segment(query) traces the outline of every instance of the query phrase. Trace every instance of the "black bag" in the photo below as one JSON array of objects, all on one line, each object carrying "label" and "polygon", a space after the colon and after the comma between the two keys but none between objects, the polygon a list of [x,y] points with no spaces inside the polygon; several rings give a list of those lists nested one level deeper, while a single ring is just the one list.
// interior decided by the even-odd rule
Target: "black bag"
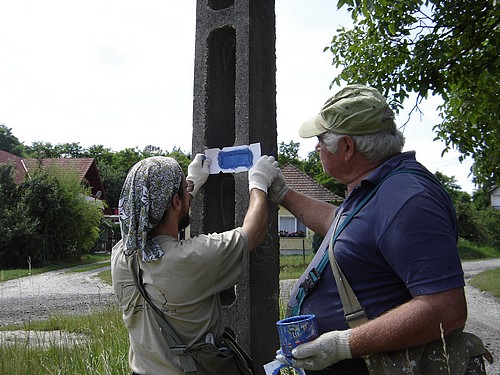
[{"label": "black bag", "polygon": [[446,375],[450,374],[455,375],[486,375],[483,355],[488,361],[492,362],[492,356],[484,347],[482,341],[475,335],[457,330],[439,340],[423,345],[416,347],[398,351],[373,354],[364,358],[366,364],[370,375],[398,375],[402,374],[425,375],[437,375],[441,374]]},{"label": "black bag", "polygon": [[253,365],[251,360],[247,353],[242,349],[231,335],[226,330],[222,338],[213,343],[203,343],[195,345],[188,349],[193,358],[197,366],[197,371],[192,374],[203,375],[253,375]]}]

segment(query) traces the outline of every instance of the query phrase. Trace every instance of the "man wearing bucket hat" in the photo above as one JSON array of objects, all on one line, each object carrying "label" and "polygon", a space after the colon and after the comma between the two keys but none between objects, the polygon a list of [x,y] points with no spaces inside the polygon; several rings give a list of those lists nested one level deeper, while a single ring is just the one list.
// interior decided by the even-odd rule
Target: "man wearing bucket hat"
[{"label": "man wearing bucket hat", "polygon": [[[405,138],[396,127],[393,114],[385,99],[376,89],[361,85],[350,85],[339,91],[326,102],[319,113],[300,127],[299,134],[303,138],[318,137],[316,148],[325,172],[347,186],[347,197],[338,209],[332,205],[312,199],[288,187],[281,172],[273,182],[270,191],[270,199],[286,208],[311,229],[325,238],[309,267],[299,281],[290,299],[289,308],[293,315],[315,314],[320,337],[294,349],[292,358],[278,354],[277,359],[307,370],[307,374],[369,374],[364,359],[371,354],[396,351],[421,345],[440,339],[441,335],[463,328],[467,314],[464,292],[464,279],[457,247],[457,225],[454,209],[446,193],[428,170],[416,161],[414,152],[402,152]],[[333,245],[334,257],[365,311],[369,321],[354,328],[348,324],[330,263],[319,273],[316,268],[328,250],[333,234],[373,189],[373,195],[346,223]]]},{"label": "man wearing bucket hat", "polygon": [[183,240],[179,240],[178,233],[189,224],[189,212],[192,196],[196,195],[209,176],[210,159],[199,153],[188,167],[187,179],[176,160],[168,157],[153,157],[142,160],[132,167],[128,174],[122,190],[119,205],[120,225],[122,238],[114,247],[112,253],[112,275],[114,291],[123,311],[123,318],[130,338],[129,364],[134,374],[157,374],[180,375],[185,374],[179,363],[179,357],[172,354],[157,322],[153,310],[145,301],[135,284],[131,264],[139,264],[146,292],[153,304],[157,306],[182,343],[189,348],[193,345],[220,339],[224,330],[219,292],[235,285],[241,273],[244,253],[257,247],[263,240],[267,230],[267,190],[279,170],[273,156],[262,156],[248,172],[250,196],[249,207],[241,227],[221,233],[214,233]]}]

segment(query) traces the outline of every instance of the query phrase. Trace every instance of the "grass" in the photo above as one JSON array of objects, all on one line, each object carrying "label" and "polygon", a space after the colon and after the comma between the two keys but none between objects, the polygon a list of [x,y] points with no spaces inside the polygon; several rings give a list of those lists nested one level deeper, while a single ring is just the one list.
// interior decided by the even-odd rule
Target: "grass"
[{"label": "grass", "polygon": [[86,335],[87,340],[80,342],[75,342],[73,346],[60,345],[55,342],[51,342],[45,347],[30,345],[25,341],[15,342],[9,345],[0,345],[0,373],[4,375],[43,374],[130,374],[128,363],[128,334],[123,324],[120,311],[117,306],[110,306],[101,311],[97,311],[89,315],[75,316],[56,316],[47,321],[33,322],[17,329],[41,331],[60,330]]},{"label": "grass", "polygon": [[296,279],[300,277],[314,256],[315,255],[311,253],[304,256],[300,255],[292,255],[280,256],[280,280],[291,279]]},{"label": "grass", "polygon": [[470,284],[478,289],[482,291],[486,291],[490,293],[495,297],[500,298],[500,268],[497,268],[486,271],[480,273],[470,280]]},{"label": "grass", "polygon": [[93,270],[105,267],[110,265],[110,261],[102,261],[100,262],[82,266],[68,270],[67,272],[77,273],[78,272],[84,272]]},{"label": "grass", "polygon": [[[74,262],[58,263],[51,264],[43,267],[35,268],[31,268],[28,263],[28,268],[24,269],[20,269],[0,270],[0,281],[6,281],[22,277],[34,275],[65,268],[82,265],[95,263],[101,261],[110,259],[110,254],[93,254],[87,254],[83,256],[80,260]],[[94,265],[91,267],[95,267]]]},{"label": "grass", "polygon": [[477,245],[469,241],[460,238],[458,242],[458,246],[461,259],[466,261],[469,260],[474,260],[487,259],[500,258],[500,249],[496,249],[492,247],[487,246],[483,246]]}]

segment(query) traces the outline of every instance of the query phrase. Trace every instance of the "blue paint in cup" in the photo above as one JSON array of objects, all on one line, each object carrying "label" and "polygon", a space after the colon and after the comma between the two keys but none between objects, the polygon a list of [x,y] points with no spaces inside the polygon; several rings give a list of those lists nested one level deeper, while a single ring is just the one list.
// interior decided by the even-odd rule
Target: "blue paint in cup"
[{"label": "blue paint in cup", "polygon": [[281,350],[283,355],[291,357],[292,355],[292,350],[299,345],[313,340],[319,336],[315,315],[311,314],[294,316],[277,321],[277,326],[280,342]]}]

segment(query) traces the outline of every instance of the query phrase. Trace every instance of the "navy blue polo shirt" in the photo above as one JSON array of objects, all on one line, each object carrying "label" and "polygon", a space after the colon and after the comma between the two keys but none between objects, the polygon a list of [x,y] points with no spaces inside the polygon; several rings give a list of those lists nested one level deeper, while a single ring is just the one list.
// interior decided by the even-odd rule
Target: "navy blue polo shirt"
[{"label": "navy blue polo shirt", "polygon": [[[339,265],[370,319],[374,318],[416,296],[437,293],[464,286],[463,272],[457,246],[458,234],[455,211],[446,194],[439,186],[421,175],[402,173],[390,177],[382,183],[378,191],[345,228],[335,243],[334,252]],[[300,314],[317,314],[319,333],[347,329],[342,306],[329,264],[322,272],[320,280],[304,299]],[[351,193],[340,207],[343,217],[348,215],[371,188],[392,172],[401,169],[416,169],[429,172],[415,160],[415,152],[406,152],[397,155],[384,163],[363,180]]]}]

